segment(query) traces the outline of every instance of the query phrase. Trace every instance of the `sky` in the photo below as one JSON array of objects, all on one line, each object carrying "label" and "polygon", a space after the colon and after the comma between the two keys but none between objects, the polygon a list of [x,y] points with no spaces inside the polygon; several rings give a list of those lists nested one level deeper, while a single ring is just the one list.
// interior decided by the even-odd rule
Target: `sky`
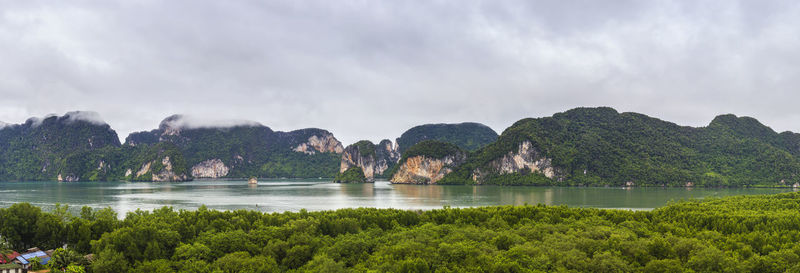
[{"label": "sky", "polygon": [[428,123],[481,122],[500,132],[521,118],[547,116],[576,107],[611,106],[622,112],[638,112],[684,125],[705,126],[718,114],[753,116],[777,131],[800,131],[800,1],[436,1],[328,1],[104,0],[100,1],[0,0],[0,122],[21,123],[27,119],[78,110],[96,111],[123,139],[129,132],[155,129],[160,121],[171,114],[186,114],[199,121],[250,120],[284,131],[312,127],[328,129],[346,145],[361,139],[393,139],[412,126]]}]

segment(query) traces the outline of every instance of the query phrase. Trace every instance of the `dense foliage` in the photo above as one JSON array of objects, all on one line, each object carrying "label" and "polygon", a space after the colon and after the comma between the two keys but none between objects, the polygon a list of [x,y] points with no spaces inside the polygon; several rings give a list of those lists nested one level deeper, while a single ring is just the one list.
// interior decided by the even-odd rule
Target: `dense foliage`
[{"label": "dense foliage", "polygon": [[403,153],[412,146],[424,140],[436,140],[449,143],[454,144],[465,150],[473,151],[495,141],[498,136],[496,132],[487,126],[479,123],[461,123],[457,124],[429,124],[417,126],[410,129],[403,133],[397,140],[399,151]]},{"label": "dense foliage", "polygon": [[610,108],[578,108],[549,117],[522,119],[504,131],[497,141],[475,153],[466,164],[444,179],[446,183],[472,183],[471,176],[475,169],[487,170],[490,162],[518,149],[520,143],[530,141],[543,156],[552,160],[557,175],[552,179],[544,179],[540,174],[525,172],[503,175],[489,174],[486,184],[622,185],[632,181],[637,185],[660,185],[683,186],[690,182],[698,186],[790,186],[800,181],[800,135],[788,132],[779,134],[752,118],[727,115],[717,117],[706,127],[697,128],[681,126],[636,113],[620,113]]},{"label": "dense foliage", "polygon": [[408,158],[418,156],[425,156],[431,158],[443,158],[450,155],[454,155],[460,153],[465,153],[462,149],[457,146],[453,144],[440,141],[432,140],[426,140],[416,144],[412,146],[402,155],[401,162]]},{"label": "dense foliage", "polygon": [[351,145],[359,152],[357,153],[361,154],[363,156],[375,155],[376,151],[376,145],[371,142],[372,141],[365,140],[361,140]]},{"label": "dense foliage", "polygon": [[[46,213],[28,204],[16,204],[0,211],[0,236],[7,239],[16,250],[29,247],[54,248],[66,242],[73,251],[96,254],[87,269],[92,272],[369,272],[548,272],[571,271],[604,272],[799,272],[800,263],[800,192],[774,195],[734,197],[677,203],[654,211],[630,211],[538,206],[509,206],[419,211],[387,209],[343,209],[334,211],[267,214],[243,210],[221,212],[201,208],[196,211],[174,210],[169,208],[129,213],[122,221],[109,209],[94,211],[85,207],[78,216],[70,215],[63,206]],[[81,262],[76,255],[62,252],[63,261]]]},{"label": "dense foliage", "polygon": [[339,183],[366,183],[367,180],[361,167],[351,167],[341,173],[337,174],[335,178],[334,177],[334,182]]}]

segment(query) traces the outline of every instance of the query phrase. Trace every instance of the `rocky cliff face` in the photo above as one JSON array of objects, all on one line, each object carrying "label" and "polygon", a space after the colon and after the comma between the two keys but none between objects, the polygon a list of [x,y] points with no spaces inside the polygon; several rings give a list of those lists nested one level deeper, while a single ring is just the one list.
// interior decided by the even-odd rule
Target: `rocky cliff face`
[{"label": "rocky cliff face", "polygon": [[335,153],[339,154],[343,152],[344,149],[342,144],[330,133],[327,132],[320,135],[313,135],[309,137],[307,142],[297,145],[293,150],[297,152],[301,152],[307,154],[315,154],[316,152],[327,153]]},{"label": "rocky cliff face", "polygon": [[229,168],[219,159],[212,159],[204,161],[197,164],[192,167],[191,172],[192,176],[196,178],[217,178],[226,176],[229,172]]},{"label": "rocky cliff face", "polygon": [[62,174],[58,174],[57,179],[58,182],[72,182],[79,181],[80,178],[78,176],[74,175],[68,175],[62,176]]},{"label": "rocky cliff face", "polygon": [[[178,182],[191,180],[187,174],[183,173],[176,173],[175,169],[173,166],[173,162],[170,156],[164,156],[160,161],[156,160],[143,163],[140,168],[132,178],[132,180],[141,181],[164,182]],[[126,170],[126,175],[134,175],[132,169]]]},{"label": "rocky cliff face", "polygon": [[368,141],[360,141],[345,148],[343,152],[340,167],[340,174],[352,167],[361,167],[368,182],[373,182],[376,176],[381,176],[387,170],[396,164],[400,156],[395,147],[390,140],[383,140],[377,146]]},{"label": "rocky cliff face", "polygon": [[458,154],[445,156],[444,158],[433,158],[425,156],[418,156],[410,157],[403,161],[394,174],[391,180],[392,183],[409,184],[433,184],[440,180],[447,174],[453,171],[454,168],[466,161],[466,156],[463,152]]},{"label": "rocky cliff face", "polygon": [[169,182],[186,181],[190,178],[185,174],[176,174],[173,170],[172,163],[169,156],[167,156],[162,159],[161,163],[163,167],[161,170],[153,174],[152,181],[155,182]]},{"label": "rocky cliff face", "polygon": [[549,178],[557,178],[559,170],[552,166],[552,160],[543,156],[533,145],[530,141],[525,141],[518,145],[518,150],[509,152],[502,157],[494,160],[489,163],[486,168],[474,170],[472,176],[473,181],[479,184],[483,182],[486,175],[490,173],[505,174],[517,173],[526,170],[533,172],[539,172]]},{"label": "rocky cliff face", "polygon": [[399,151],[399,146],[392,143],[392,141],[385,139],[380,142],[377,146],[376,154],[379,158],[383,158],[387,159],[387,162],[398,162],[401,158],[401,154]]}]

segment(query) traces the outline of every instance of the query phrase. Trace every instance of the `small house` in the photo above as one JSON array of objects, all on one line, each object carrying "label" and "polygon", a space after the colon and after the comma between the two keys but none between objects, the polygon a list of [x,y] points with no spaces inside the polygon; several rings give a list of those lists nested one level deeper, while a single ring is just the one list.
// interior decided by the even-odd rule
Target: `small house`
[{"label": "small house", "polygon": [[43,251],[36,249],[38,251],[32,252],[30,252],[22,254],[15,258],[17,259],[16,263],[20,264],[21,265],[25,268],[27,269],[31,267],[31,259],[39,257],[41,265],[46,265],[49,261],[50,260],[50,256],[48,255]]}]

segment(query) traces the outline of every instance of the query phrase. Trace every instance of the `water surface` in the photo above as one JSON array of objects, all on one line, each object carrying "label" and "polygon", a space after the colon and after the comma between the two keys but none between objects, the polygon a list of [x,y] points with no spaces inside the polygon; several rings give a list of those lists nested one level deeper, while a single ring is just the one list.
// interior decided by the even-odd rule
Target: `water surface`
[{"label": "water surface", "polygon": [[338,184],[325,180],[277,180],[260,181],[258,185],[248,185],[246,181],[211,181],[205,180],[177,183],[85,182],[70,183],[48,182],[0,182],[0,207],[7,207],[16,202],[27,202],[50,209],[57,203],[66,204],[75,209],[85,205],[96,208],[111,207],[123,216],[127,212],[139,209],[150,210],[169,205],[177,209],[195,209],[202,205],[219,210],[247,209],[268,212],[297,211],[303,208],[311,211],[358,207],[413,209],[432,209],[446,207],[473,207],[477,206],[539,204],[583,207],[646,210],[664,206],[669,202],[687,199],[752,194],[768,194],[792,191],[791,189],[743,188],[661,188],[577,187],[526,187],[427,185],[397,185],[382,181],[371,184]]}]

